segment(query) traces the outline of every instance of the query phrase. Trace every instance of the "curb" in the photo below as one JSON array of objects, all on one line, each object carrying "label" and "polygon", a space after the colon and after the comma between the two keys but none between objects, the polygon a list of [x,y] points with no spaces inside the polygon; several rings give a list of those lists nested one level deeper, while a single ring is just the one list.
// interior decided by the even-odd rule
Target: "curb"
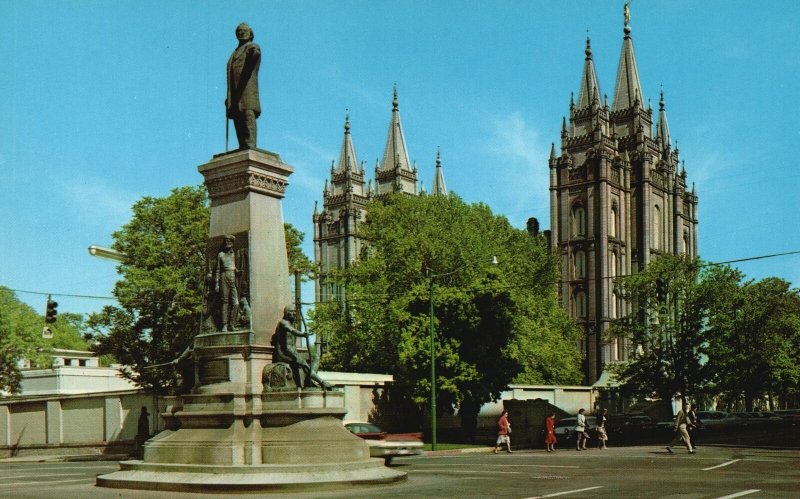
[{"label": "curb", "polygon": [[466,453],[491,453],[493,447],[469,447],[467,448],[457,449],[453,449],[430,451],[425,451],[424,455],[428,456],[451,455]]},{"label": "curb", "polygon": [[84,455],[37,455],[13,457],[0,459],[0,463],[8,464],[19,463],[65,462],[76,462],[99,461],[122,461],[130,458],[129,454],[86,454]]}]

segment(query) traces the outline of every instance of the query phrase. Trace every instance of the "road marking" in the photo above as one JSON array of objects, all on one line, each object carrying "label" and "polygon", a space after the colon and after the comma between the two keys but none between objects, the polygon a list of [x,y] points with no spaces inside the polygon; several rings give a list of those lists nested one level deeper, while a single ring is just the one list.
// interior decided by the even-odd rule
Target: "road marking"
[{"label": "road marking", "polygon": [[450,473],[473,474],[479,473],[496,474],[525,474],[520,471],[476,471],[462,470],[442,469],[440,470],[434,469],[432,470],[418,470],[408,471],[411,473]]},{"label": "road marking", "polygon": [[535,499],[553,497],[571,494],[602,488],[602,486],[594,486],[596,487],[591,487],[555,493],[540,496],[536,496],[526,499]]},{"label": "road marking", "polygon": [[[475,466],[486,467],[490,466],[507,468],[512,467],[526,467],[559,468],[572,468],[577,469],[581,466],[567,465],[548,465],[526,464],[475,464]],[[415,463],[415,466],[443,466],[442,464],[436,463]],[[460,464],[456,465],[452,465],[462,467],[466,465]]]},{"label": "road marking", "polygon": [[760,492],[760,489],[751,489],[747,490],[728,495],[717,498],[718,499],[729,499],[751,494],[758,492]]},{"label": "road marking", "polygon": [[41,482],[43,481],[27,482],[18,482],[4,483],[3,486],[24,485],[39,485],[46,486],[51,484],[68,483],[76,482],[93,483],[90,478],[87,477],[86,479],[77,479],[67,480],[53,481],[49,481]]},{"label": "road marking", "polygon": [[729,461],[718,465],[701,469],[704,471],[712,470],[730,465],[736,462],[740,461],[740,459],[736,459]]},{"label": "road marking", "polygon": [[40,474],[20,474],[4,476],[0,477],[0,480],[15,479],[19,478],[42,477],[50,477],[73,476],[87,476],[87,479],[91,477],[85,473],[61,473],[59,474],[48,474],[44,475]]}]

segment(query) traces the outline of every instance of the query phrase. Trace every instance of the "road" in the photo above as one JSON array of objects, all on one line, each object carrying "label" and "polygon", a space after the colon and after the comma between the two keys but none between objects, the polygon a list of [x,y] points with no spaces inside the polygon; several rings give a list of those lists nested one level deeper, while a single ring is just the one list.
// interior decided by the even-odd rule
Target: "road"
[{"label": "road", "polygon": [[[364,486],[339,490],[326,489],[300,493],[251,494],[263,496],[305,498],[508,498],[557,497],[656,498],[787,498],[800,496],[800,451],[762,450],[722,447],[701,447],[694,456],[681,449],[671,456],[661,447],[641,446],[587,451],[559,450],[553,454],[532,450],[494,455],[487,451],[397,459],[393,467],[408,472],[408,480],[394,485]],[[115,462],[0,462],[0,496],[19,498],[141,498],[156,499],[170,497],[192,498],[218,495],[107,489],[94,487],[94,476],[118,469]]]}]

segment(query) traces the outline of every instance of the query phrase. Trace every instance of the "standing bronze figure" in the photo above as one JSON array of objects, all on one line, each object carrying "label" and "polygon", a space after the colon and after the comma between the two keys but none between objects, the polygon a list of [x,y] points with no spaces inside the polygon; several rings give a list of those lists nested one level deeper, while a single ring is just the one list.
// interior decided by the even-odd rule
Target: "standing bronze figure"
[{"label": "standing bronze figure", "polygon": [[240,149],[252,149],[256,147],[256,141],[257,133],[256,120],[261,114],[258,85],[258,74],[261,58],[261,51],[259,46],[253,42],[254,37],[252,29],[246,23],[242,23],[236,27],[236,36],[239,42],[238,46],[231,55],[227,64],[227,77],[226,118],[233,120]]},{"label": "standing bronze figure", "polygon": [[225,235],[223,239],[223,243],[217,258],[215,274],[215,292],[221,302],[221,306],[222,332],[235,331],[237,319],[238,305],[237,273],[234,248],[235,237],[231,235]]}]

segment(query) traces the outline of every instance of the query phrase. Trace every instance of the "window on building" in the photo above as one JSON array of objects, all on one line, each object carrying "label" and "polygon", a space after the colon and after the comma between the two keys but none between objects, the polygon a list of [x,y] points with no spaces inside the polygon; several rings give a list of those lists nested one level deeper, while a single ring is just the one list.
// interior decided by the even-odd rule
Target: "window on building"
[{"label": "window on building", "polygon": [[620,353],[620,339],[616,337],[613,339],[612,346],[612,352],[613,360],[615,361],[619,361],[621,360]]},{"label": "window on building", "polygon": [[587,314],[586,294],[582,291],[577,291],[574,296],[575,308],[575,313],[576,317],[581,318],[586,318]]},{"label": "window on building", "polygon": [[688,231],[684,231],[683,238],[683,253],[687,255],[691,254],[690,253],[689,248],[689,235]]},{"label": "window on building", "polygon": [[581,279],[586,277],[586,257],[584,251],[577,251],[573,254],[574,262],[574,272],[575,278]]},{"label": "window on building", "polygon": [[[617,254],[614,250],[610,254],[609,268],[608,271],[609,277],[613,278],[617,276],[618,262]],[[609,284],[613,285],[613,281]]]},{"label": "window on building", "polygon": [[612,293],[611,297],[610,308],[610,319],[614,319],[618,318],[619,311],[618,306],[619,308],[618,298],[616,293]]},{"label": "window on building", "polygon": [[654,249],[661,250],[662,248],[662,217],[661,210],[659,205],[655,205],[653,210],[652,231],[652,246]]},{"label": "window on building", "polygon": [[586,235],[586,214],[584,208],[581,206],[575,206],[572,211],[572,235],[575,237],[581,237]]},{"label": "window on building", "polygon": [[613,202],[610,215],[609,224],[609,236],[616,238],[618,237],[618,213],[617,204]]}]

